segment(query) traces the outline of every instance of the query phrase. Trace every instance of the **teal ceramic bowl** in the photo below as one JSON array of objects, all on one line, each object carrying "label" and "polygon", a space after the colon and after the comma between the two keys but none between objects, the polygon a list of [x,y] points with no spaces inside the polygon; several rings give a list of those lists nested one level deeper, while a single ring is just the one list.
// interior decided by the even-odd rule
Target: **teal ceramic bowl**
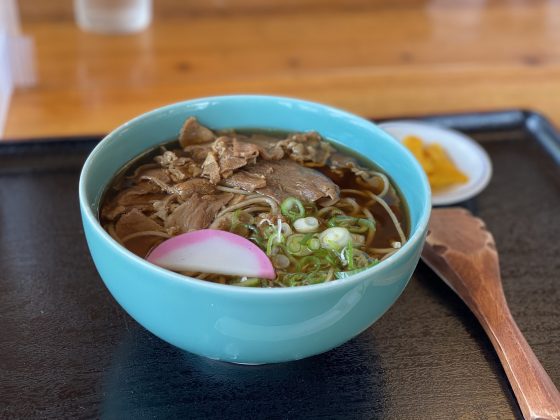
[{"label": "teal ceramic bowl", "polygon": [[[286,98],[261,96],[226,96],[194,100],[173,104],[141,115],[113,131],[92,151],[82,170],[79,188],[79,196],[85,234],[96,267],[107,288],[123,308],[138,322],[158,337],[184,350],[214,359],[239,363],[255,364],[281,362],[299,359],[325,352],[351,339],[369,327],[392,305],[402,292],[416,267],[425,238],[430,211],[430,192],[426,177],[410,153],[400,144],[369,121],[343,111],[315,103]],[[111,238],[103,229],[98,220],[98,210],[103,192],[117,171],[130,160],[153,146],[176,137],[187,116],[195,116],[204,124],[214,129],[237,128],[253,128],[292,131],[316,130],[324,136],[369,158],[386,171],[402,191],[410,212],[411,234],[408,241],[397,253],[374,267],[347,279],[323,284],[281,289],[257,289],[216,284],[176,274],[151,264],[128,251]]]}]

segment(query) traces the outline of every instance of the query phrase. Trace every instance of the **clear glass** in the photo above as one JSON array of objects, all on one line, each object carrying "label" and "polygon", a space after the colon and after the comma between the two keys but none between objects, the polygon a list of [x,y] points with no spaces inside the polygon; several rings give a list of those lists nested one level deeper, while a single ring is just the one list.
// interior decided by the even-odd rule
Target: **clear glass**
[{"label": "clear glass", "polygon": [[76,22],[82,30],[91,32],[116,34],[121,33],[132,33],[141,31],[148,27],[152,18],[152,0],[74,0],[74,10]]}]

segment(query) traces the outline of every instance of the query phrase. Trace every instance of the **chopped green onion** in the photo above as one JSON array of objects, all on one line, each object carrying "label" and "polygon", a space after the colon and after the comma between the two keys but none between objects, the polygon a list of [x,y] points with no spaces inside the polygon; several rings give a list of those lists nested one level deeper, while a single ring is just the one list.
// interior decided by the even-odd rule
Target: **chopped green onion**
[{"label": "chopped green onion", "polygon": [[311,238],[309,235],[299,234],[291,234],[287,239],[286,246],[286,250],[289,254],[299,256],[304,256],[309,255],[313,252],[306,246],[306,242]]},{"label": "chopped green onion", "polygon": [[282,235],[278,236],[277,232],[276,232],[271,235],[268,238],[266,249],[266,253],[269,257],[272,253],[273,247],[275,241],[278,245],[279,244],[283,242],[283,238]]},{"label": "chopped green onion", "polygon": [[375,222],[365,218],[358,218],[349,216],[341,215],[335,215],[329,219],[328,223],[327,223],[329,227],[344,227],[348,229],[351,233],[364,233],[370,229],[375,229]]},{"label": "chopped green onion", "polygon": [[308,270],[313,271],[317,271],[321,266],[321,260],[318,256],[308,255],[310,256],[306,256],[299,260],[297,267],[298,271]]},{"label": "chopped green onion", "polygon": [[316,271],[309,273],[292,273],[284,274],[281,280],[283,284],[290,287],[299,286],[307,284],[316,284],[325,282],[328,276],[328,271]]},{"label": "chopped green onion", "polygon": [[314,238],[309,239],[308,243],[307,241],[307,246],[311,251],[315,251],[320,249],[321,245],[320,241],[318,238],[312,237]]},{"label": "chopped green onion", "polygon": [[312,254],[321,258],[327,262],[330,266],[337,267],[339,266],[339,259],[337,255],[331,250],[329,249],[322,248],[316,251]]},{"label": "chopped green onion", "polygon": [[352,270],[346,271],[335,272],[335,277],[338,279],[344,279],[349,277],[352,275],[356,274],[376,265],[380,262],[376,259],[372,259],[369,264],[368,266]]},{"label": "chopped green onion", "polygon": [[339,251],[347,245],[352,239],[350,233],[347,228],[341,227],[331,227],[322,232],[319,236],[319,238],[323,247]]},{"label": "chopped green onion", "polygon": [[234,211],[232,215],[231,222],[232,230],[234,225],[238,225],[237,224],[239,221],[239,217],[241,209],[238,209]]},{"label": "chopped green onion", "polygon": [[247,287],[260,287],[261,285],[261,279],[257,278],[247,278],[247,279],[232,283],[231,284],[231,285]]},{"label": "chopped green onion", "polygon": [[260,235],[260,232],[257,227],[253,224],[244,224],[245,228],[253,232],[254,234],[259,235]]},{"label": "chopped green onion", "polygon": [[355,218],[350,216],[342,215],[338,215],[331,217],[327,223],[328,227],[337,227],[341,226],[344,227],[352,225],[354,222]]},{"label": "chopped green onion", "polygon": [[354,264],[356,268],[367,267],[371,264],[372,258],[365,252],[361,250],[356,249],[355,251],[354,249],[354,254],[353,258],[354,260]]},{"label": "chopped green onion", "polygon": [[352,241],[349,241],[347,245],[343,250],[342,253],[347,262],[348,269],[350,270],[354,270],[354,257],[353,246]]},{"label": "chopped green onion", "polygon": [[319,271],[317,271],[307,275],[306,282],[308,284],[316,284],[325,282],[327,275],[327,273]]},{"label": "chopped green onion", "polygon": [[375,230],[376,226],[374,221],[364,218],[358,218],[357,220],[358,226],[354,226],[349,228],[350,232],[355,233],[364,233],[370,229],[371,229]]},{"label": "chopped green onion", "polygon": [[278,254],[271,257],[271,261],[272,261],[274,267],[278,269],[284,269],[288,268],[291,262],[289,258],[286,256],[282,254]]},{"label": "chopped green onion", "polygon": [[271,235],[276,234],[277,230],[276,226],[270,225],[269,225],[265,227],[263,231],[263,234],[265,238],[269,238]]},{"label": "chopped green onion", "polygon": [[296,219],[293,223],[294,229],[299,232],[302,233],[316,232],[319,228],[319,221],[314,217],[305,217]]},{"label": "chopped green onion", "polygon": [[283,275],[281,280],[284,285],[291,287],[298,286],[298,283],[302,284],[301,283],[304,279],[306,275],[303,273],[290,273]]},{"label": "chopped green onion", "polygon": [[292,264],[297,265],[297,260],[294,256],[289,253],[287,247],[287,243],[283,244],[278,244],[278,247],[282,250],[284,255],[289,259]]},{"label": "chopped green onion", "polygon": [[302,242],[306,244],[307,245],[310,240],[314,237],[314,234],[312,233],[307,233],[303,235]]},{"label": "chopped green onion", "polygon": [[262,238],[260,236],[256,235],[252,235],[248,238],[252,241],[258,246],[262,249],[265,248],[266,248],[266,244]]},{"label": "chopped green onion", "polygon": [[280,204],[282,214],[287,217],[292,221],[300,218],[305,217],[305,209],[301,201],[293,197],[288,197]]}]

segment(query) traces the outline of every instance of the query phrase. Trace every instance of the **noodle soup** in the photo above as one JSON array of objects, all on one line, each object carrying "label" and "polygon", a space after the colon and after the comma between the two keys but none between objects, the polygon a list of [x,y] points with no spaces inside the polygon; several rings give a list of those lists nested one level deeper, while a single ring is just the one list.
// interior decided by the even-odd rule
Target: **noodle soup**
[{"label": "noodle soup", "polygon": [[387,176],[370,162],[326,141],[319,133],[277,133],[257,131],[236,131],[215,132],[189,117],[179,134],[179,138],[149,151],[136,159],[119,173],[111,183],[103,198],[100,209],[100,219],[103,226],[115,240],[134,253],[144,258],[157,246],[167,239],[183,233],[206,229],[224,230],[247,238],[265,252],[275,268],[276,279],[238,277],[206,272],[185,272],[181,274],[217,283],[255,287],[289,287],[339,281],[391,257],[407,240],[408,226],[406,206],[396,187]]}]

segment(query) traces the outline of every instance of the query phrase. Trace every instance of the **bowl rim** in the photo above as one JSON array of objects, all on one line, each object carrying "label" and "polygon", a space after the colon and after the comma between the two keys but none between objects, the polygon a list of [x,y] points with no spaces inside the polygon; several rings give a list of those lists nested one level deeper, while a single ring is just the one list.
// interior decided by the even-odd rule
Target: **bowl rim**
[{"label": "bowl rim", "polygon": [[[211,96],[180,101],[150,110],[127,121],[111,131],[95,146],[88,156],[80,172],[79,185],[79,202],[82,214],[83,222],[89,222],[91,228],[109,245],[113,252],[133,261],[149,273],[156,275],[169,281],[211,291],[231,293],[233,295],[244,295],[261,294],[273,296],[281,296],[287,294],[314,293],[355,286],[364,281],[370,276],[382,271],[390,266],[399,264],[417,243],[424,240],[424,234],[427,230],[431,209],[431,194],[427,177],[417,161],[404,146],[369,120],[344,110],[320,103],[288,97],[268,95],[240,95]],[[92,205],[89,201],[86,191],[86,180],[89,176],[89,170],[98,155],[111,145],[117,135],[132,125],[181,106],[192,106],[198,103],[240,101],[265,101],[284,102],[288,101],[296,105],[312,107],[323,112],[328,112],[331,117],[341,117],[373,130],[379,135],[395,142],[397,147],[408,160],[408,164],[413,166],[419,177],[425,193],[425,201],[421,209],[416,228],[403,246],[394,255],[363,271],[353,275],[342,281],[336,281],[295,287],[277,288],[260,288],[225,285],[211,282],[180,274],[157,266],[136,255],[117,242],[105,230],[92,210]]]}]

